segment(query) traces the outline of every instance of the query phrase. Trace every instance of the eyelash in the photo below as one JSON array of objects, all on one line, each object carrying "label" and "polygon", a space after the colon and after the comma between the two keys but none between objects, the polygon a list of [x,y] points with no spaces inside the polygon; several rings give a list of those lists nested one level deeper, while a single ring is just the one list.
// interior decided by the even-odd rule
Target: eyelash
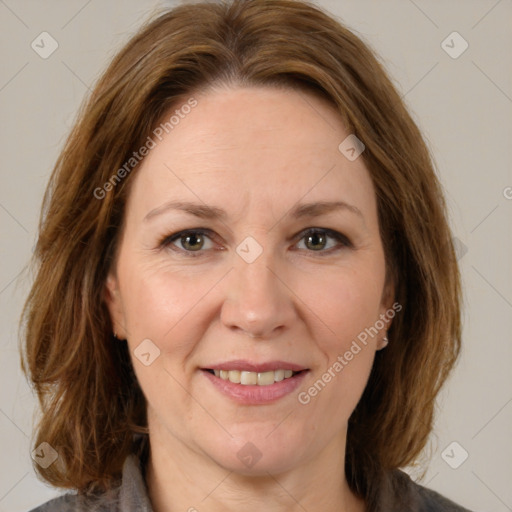
[{"label": "eyelash", "polygon": [[[207,229],[200,228],[196,229],[184,230],[164,237],[158,244],[158,248],[169,248],[176,252],[180,252],[187,256],[194,257],[201,256],[206,250],[190,251],[173,246],[173,242],[182,238],[188,235],[196,235],[205,236],[212,240],[213,231]],[[348,248],[353,248],[352,242],[344,235],[334,230],[323,228],[308,228],[297,235],[295,238],[298,238],[297,243],[309,235],[321,234],[334,239],[338,241],[340,245],[337,247],[333,247],[327,250],[314,251],[305,249],[309,252],[316,254],[321,257],[332,253],[342,249],[343,247]]]}]

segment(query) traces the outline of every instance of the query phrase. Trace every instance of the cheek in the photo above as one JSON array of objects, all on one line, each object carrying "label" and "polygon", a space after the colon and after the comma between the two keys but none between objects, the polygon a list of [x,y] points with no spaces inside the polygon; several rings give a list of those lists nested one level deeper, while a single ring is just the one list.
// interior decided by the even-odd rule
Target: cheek
[{"label": "cheek", "polygon": [[366,329],[374,325],[379,316],[381,305],[381,298],[384,281],[384,267],[377,261],[360,265],[344,266],[333,271],[332,267],[323,273],[320,272],[302,277],[296,283],[297,294],[315,315],[320,328],[329,334],[318,341],[326,350],[339,352],[348,349],[350,342]]},{"label": "cheek", "polygon": [[198,303],[208,292],[215,282],[211,277],[202,274],[201,278],[196,278],[189,272],[182,272],[173,268],[171,272],[164,262],[156,260],[151,264],[135,261],[125,260],[124,268],[119,270],[124,272],[120,277],[124,284],[123,293],[125,299],[123,304],[129,335],[133,344],[139,339],[149,338],[160,341],[168,338],[173,331],[179,332],[185,324],[190,323],[190,315]]},{"label": "cheek", "polygon": [[[182,272],[175,269],[171,272],[165,262],[156,261],[149,264],[133,259],[124,260],[118,271],[120,279],[123,283],[124,308],[128,335],[128,343],[135,373],[148,402],[159,416],[163,411],[180,410],[180,415],[185,419],[190,405],[190,395],[184,391],[183,386],[188,387],[187,361],[194,352],[203,333],[208,317],[205,308],[207,293],[219,279],[211,275],[194,276],[189,272]],[[157,346],[157,350],[150,345],[146,352],[150,353],[151,363],[146,366],[138,356],[142,351],[138,349],[143,341],[148,339]]]},{"label": "cheek", "polygon": [[304,389],[303,402],[308,402],[312,410],[329,409],[333,414],[333,422],[346,421],[357,404],[366,385],[373,363],[377,338],[371,329],[379,318],[384,271],[379,264],[374,266],[368,265],[355,268],[341,268],[336,272],[329,271],[327,275],[318,275],[315,279],[315,288],[311,288],[311,283],[308,278],[302,281],[302,297],[308,288],[315,290],[305,301],[317,318],[318,334],[316,343],[323,356],[323,362],[316,372],[316,379],[309,388]]}]

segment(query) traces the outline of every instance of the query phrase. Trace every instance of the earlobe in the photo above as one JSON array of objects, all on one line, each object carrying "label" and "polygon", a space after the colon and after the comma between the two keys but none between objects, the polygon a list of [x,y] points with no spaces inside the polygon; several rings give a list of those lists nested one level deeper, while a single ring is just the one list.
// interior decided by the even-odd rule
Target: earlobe
[{"label": "earlobe", "polygon": [[105,302],[109,311],[114,335],[119,339],[125,339],[127,338],[126,334],[124,312],[120,295],[117,277],[113,274],[109,273],[106,280],[104,291]]},{"label": "earlobe", "polygon": [[388,344],[389,342],[388,338],[387,331],[385,331],[384,335],[378,342],[377,346],[377,350],[381,350],[385,348]]}]

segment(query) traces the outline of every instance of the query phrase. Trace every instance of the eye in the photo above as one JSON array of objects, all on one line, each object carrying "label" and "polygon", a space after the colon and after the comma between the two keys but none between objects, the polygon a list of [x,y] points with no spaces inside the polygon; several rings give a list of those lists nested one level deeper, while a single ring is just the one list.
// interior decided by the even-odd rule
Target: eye
[{"label": "eye", "polygon": [[[353,247],[353,246],[349,239],[344,235],[333,230],[318,228],[311,228],[298,235],[300,236],[299,245],[302,240],[305,240],[304,245],[309,252],[315,252],[332,253],[331,249],[337,250],[343,247]],[[329,243],[329,239],[331,239],[331,243]]]},{"label": "eye", "polygon": [[[189,230],[187,231],[183,231],[166,237],[160,242],[159,246],[164,247],[168,247],[173,250],[179,252],[196,253],[200,253],[202,249],[213,249],[213,244],[209,235],[211,234],[209,230]],[[190,255],[195,256],[195,254],[191,254]]]}]

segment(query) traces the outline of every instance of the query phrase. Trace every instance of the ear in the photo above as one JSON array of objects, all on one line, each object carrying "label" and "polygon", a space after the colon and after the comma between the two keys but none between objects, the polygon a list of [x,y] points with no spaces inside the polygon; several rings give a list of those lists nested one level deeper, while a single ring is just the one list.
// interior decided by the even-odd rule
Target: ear
[{"label": "ear", "polygon": [[118,339],[127,339],[127,334],[125,326],[126,325],[123,306],[119,289],[119,283],[116,275],[112,272],[110,272],[107,277],[104,291],[106,304],[109,311],[113,329]]},{"label": "ear", "polygon": [[384,326],[379,333],[377,343],[377,350],[380,350],[386,347],[388,343],[387,332],[391,325],[394,317],[401,308],[402,307],[395,302],[395,288],[394,281],[388,274],[387,276],[381,300],[380,317],[379,319],[384,323]]}]

